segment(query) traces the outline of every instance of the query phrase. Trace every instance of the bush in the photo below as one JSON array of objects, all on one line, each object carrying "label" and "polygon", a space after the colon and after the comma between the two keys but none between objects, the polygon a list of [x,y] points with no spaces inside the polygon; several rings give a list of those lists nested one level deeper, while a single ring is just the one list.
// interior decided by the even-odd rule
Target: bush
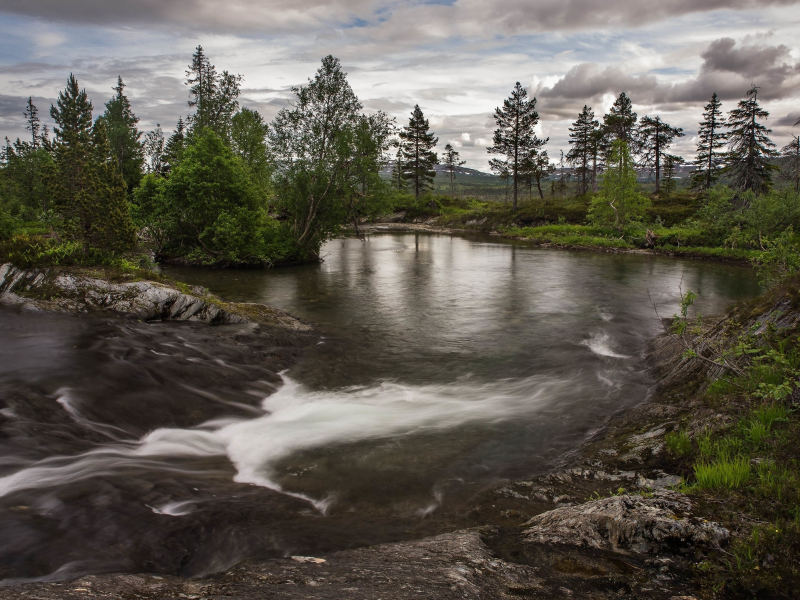
[{"label": "bush", "polygon": [[4,241],[10,239],[16,231],[20,225],[18,220],[8,213],[0,209],[0,241]]}]

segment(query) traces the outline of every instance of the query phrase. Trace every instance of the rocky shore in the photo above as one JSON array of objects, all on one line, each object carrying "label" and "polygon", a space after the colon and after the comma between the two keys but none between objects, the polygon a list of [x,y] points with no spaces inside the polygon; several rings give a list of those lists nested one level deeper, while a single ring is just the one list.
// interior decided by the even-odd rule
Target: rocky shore
[{"label": "rocky shore", "polygon": [[[185,598],[200,600],[275,598],[311,599],[500,598],[637,598],[675,600],[693,598],[697,593],[691,569],[705,554],[723,551],[731,532],[711,518],[692,498],[675,490],[684,474],[665,448],[665,437],[689,417],[696,428],[723,417],[698,401],[697,392],[705,387],[707,374],[701,362],[682,358],[682,347],[666,336],[650,342],[644,361],[660,382],[639,406],[609,418],[580,449],[565,457],[558,469],[534,479],[508,482],[479,494],[466,518],[471,527],[427,539],[348,550],[317,557],[296,557],[259,561],[245,561],[228,570],[194,581],[171,576],[116,574],[90,576],[71,581],[45,581],[0,587],[0,599]],[[293,317],[265,306],[222,303],[201,289],[179,289],[167,283],[144,281],[114,283],[84,274],[39,270],[19,270],[6,264],[0,267],[0,303],[15,305],[21,310],[54,310],[76,314],[105,309],[140,319],[195,320],[217,325],[251,322],[302,332],[311,328]],[[764,314],[752,316],[753,322],[787,318],[787,311],[771,306]]]}]

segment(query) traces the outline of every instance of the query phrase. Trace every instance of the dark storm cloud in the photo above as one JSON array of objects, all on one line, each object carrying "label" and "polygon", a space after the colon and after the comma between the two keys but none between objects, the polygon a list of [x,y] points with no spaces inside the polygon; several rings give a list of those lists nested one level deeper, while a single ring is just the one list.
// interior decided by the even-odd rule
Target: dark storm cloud
[{"label": "dark storm cloud", "polygon": [[775,126],[779,126],[792,127],[796,125],[800,119],[800,111],[795,111],[788,114],[780,118],[775,122]]},{"label": "dark storm cloud", "polygon": [[0,11],[52,21],[115,26],[128,26],[133,23],[188,30],[239,32],[294,30],[326,24],[361,30],[373,27],[383,30],[399,23],[412,24],[414,15],[424,15],[425,19],[403,33],[416,38],[419,33],[426,35],[457,34],[481,37],[494,34],[639,26],[686,14],[719,10],[744,10],[796,4],[799,0],[637,0],[608,0],[600,3],[594,0],[460,0],[450,5],[433,4],[413,1],[379,0],[257,0],[130,0],[123,3],[104,0],[0,0]]},{"label": "dark storm cloud", "polygon": [[733,100],[742,98],[753,82],[761,88],[760,97],[771,100],[779,100],[794,96],[800,89],[800,63],[793,63],[789,48],[783,45],[747,44],[738,46],[732,38],[722,38],[711,42],[701,54],[703,62],[697,76],[680,83],[668,83],[649,73],[630,75],[617,66],[601,67],[590,62],[575,66],[561,79],[550,87],[540,86],[535,92],[540,99],[543,112],[559,116],[571,116],[584,103],[594,104],[606,94],[617,94],[624,91],[638,104],[656,106],[675,110],[707,101],[715,91],[722,100]]}]

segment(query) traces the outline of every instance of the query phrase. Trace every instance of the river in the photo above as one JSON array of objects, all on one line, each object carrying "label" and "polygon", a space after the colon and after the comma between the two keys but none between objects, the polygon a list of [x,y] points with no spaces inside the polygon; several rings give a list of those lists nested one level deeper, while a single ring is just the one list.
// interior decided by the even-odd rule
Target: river
[{"label": "river", "polygon": [[540,474],[597,429],[610,414],[643,401],[651,382],[640,365],[644,341],[662,330],[650,301],[657,300],[662,317],[676,312],[679,287],[698,293],[697,308],[704,315],[720,314],[730,302],[759,293],[754,271],[741,266],[649,256],[544,250],[495,238],[403,233],[382,233],[325,244],[322,264],[266,271],[165,268],[167,276],[206,287],[227,301],[268,303],[315,324],[322,335],[288,370],[279,373],[252,359],[248,347],[273,343],[247,326],[208,327],[195,324],[148,324],[103,316],[72,317],[0,311],[0,573],[6,583],[111,571],[177,572],[189,576],[226,568],[246,557],[321,553],[354,546],[422,536],[462,526],[473,495],[500,480]]}]

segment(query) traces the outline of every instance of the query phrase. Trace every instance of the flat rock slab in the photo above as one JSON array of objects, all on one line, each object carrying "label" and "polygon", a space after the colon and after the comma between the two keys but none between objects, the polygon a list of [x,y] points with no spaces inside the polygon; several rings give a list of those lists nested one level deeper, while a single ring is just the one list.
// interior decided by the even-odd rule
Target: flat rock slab
[{"label": "flat rock slab", "polygon": [[502,599],[538,596],[543,590],[532,567],[510,563],[494,558],[476,530],[468,530],[446,534],[414,542],[380,545],[326,555],[324,563],[300,562],[288,559],[259,562],[248,561],[228,571],[198,581],[148,575],[112,575],[90,576],[69,582],[24,584],[0,588],[0,600],[84,600],[89,598],[140,599],[154,600],[187,598],[196,600],[249,599],[343,599],[396,600],[411,598],[461,599],[466,598]]}]

